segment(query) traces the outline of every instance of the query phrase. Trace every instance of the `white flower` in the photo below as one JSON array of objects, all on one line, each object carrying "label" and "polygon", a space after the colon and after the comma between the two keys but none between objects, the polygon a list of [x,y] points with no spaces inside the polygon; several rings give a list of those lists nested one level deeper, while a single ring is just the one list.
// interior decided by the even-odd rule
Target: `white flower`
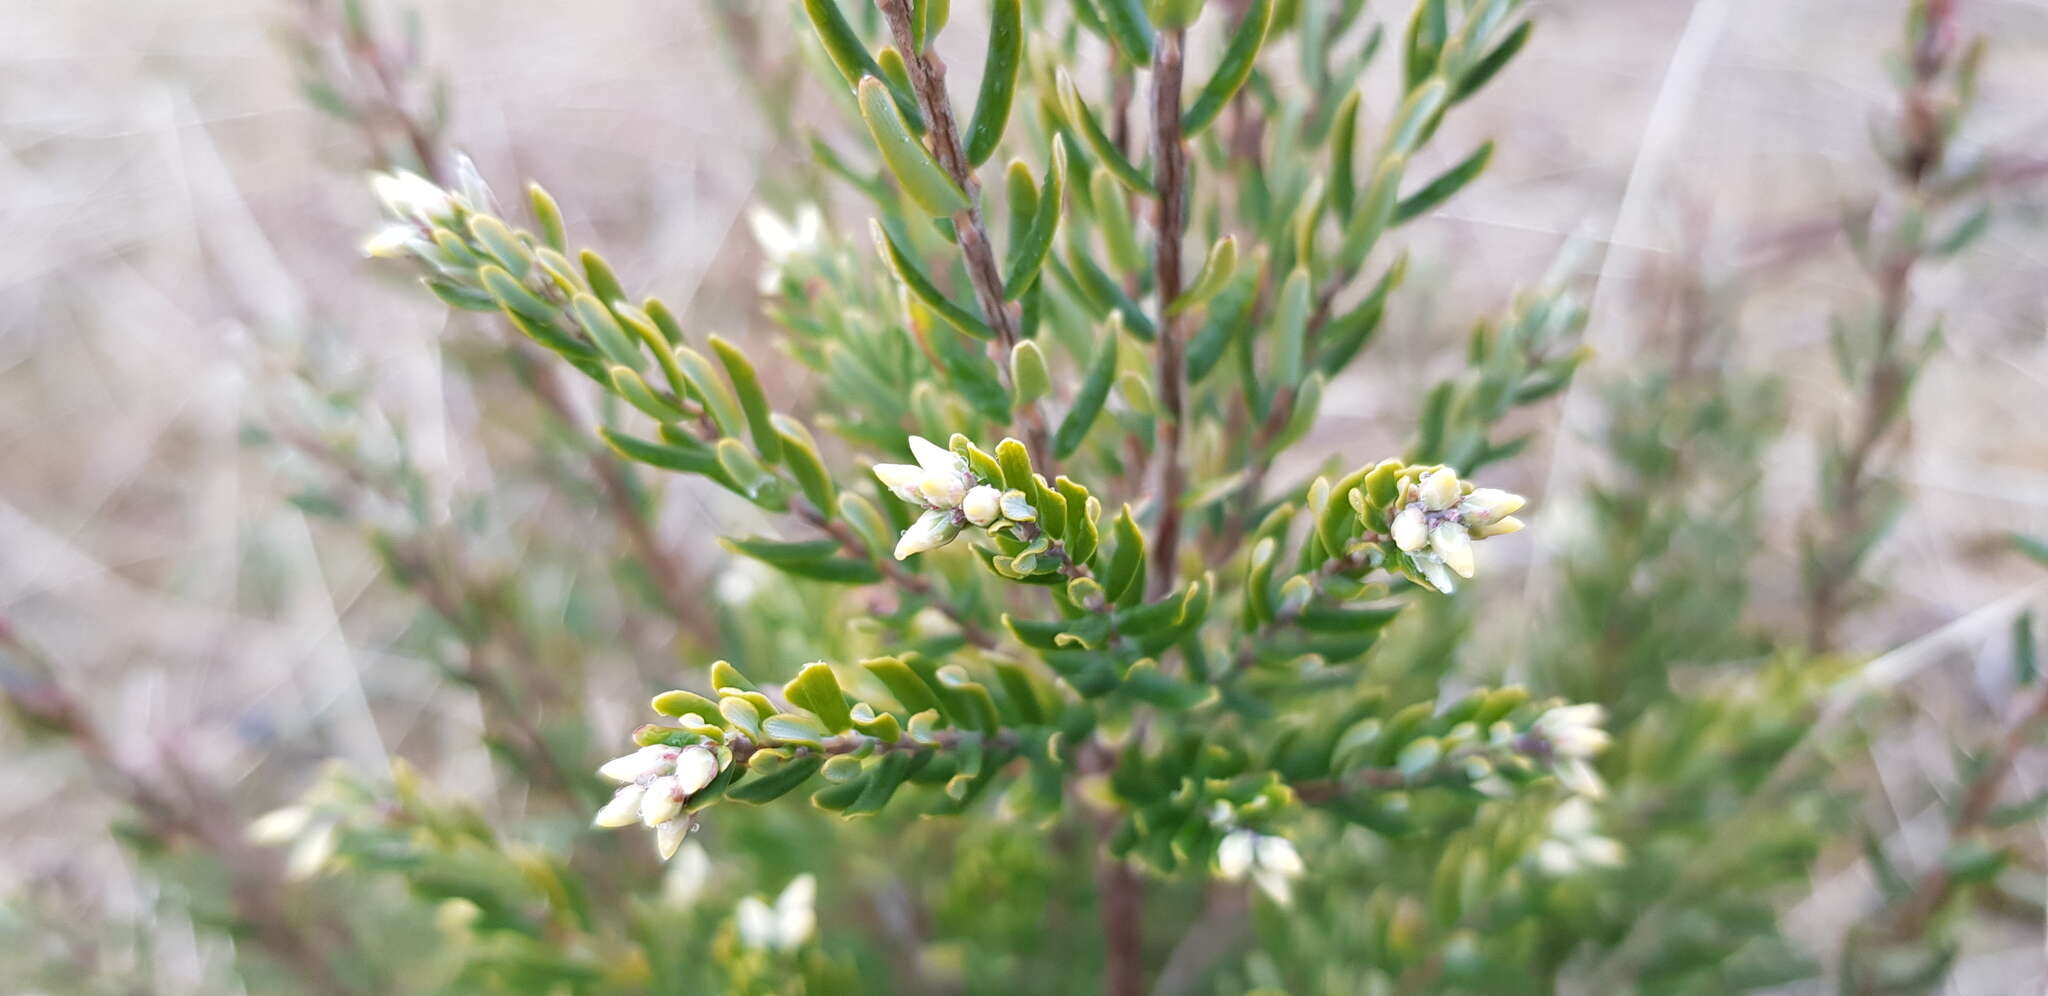
[{"label": "white flower", "polygon": [[814,907],[816,886],[814,877],[804,873],[792,880],[771,905],[759,896],[747,896],[740,901],[735,912],[737,929],[742,943],[753,950],[787,952],[793,951],[807,941],[815,931],[816,919]]},{"label": "white flower", "polygon": [[304,805],[292,805],[273,810],[260,816],[249,824],[246,834],[250,841],[261,845],[276,846],[297,838],[312,823],[313,811]]},{"label": "white flower", "polygon": [[1291,902],[1292,881],[1305,873],[1305,865],[1291,842],[1283,837],[1260,834],[1249,829],[1239,828],[1229,832],[1218,845],[1216,857],[1219,874],[1227,880],[1237,881],[1249,876],[1258,887],[1277,903],[1285,905]]},{"label": "white flower", "polygon": [[1612,739],[1599,725],[1605,718],[1604,708],[1596,704],[1581,704],[1553,708],[1540,715],[1531,728],[1531,733],[1541,738],[1552,757],[1551,769],[1566,789],[1576,794],[1596,799],[1605,797],[1604,783],[1588,761],[1606,748]]},{"label": "white flower", "polygon": [[965,460],[921,436],[911,436],[908,443],[918,464],[877,464],[874,469],[878,478],[900,499],[929,508],[953,509],[959,506],[970,489],[978,483],[970,472]]},{"label": "white flower", "polygon": [[372,188],[388,213],[396,218],[411,220],[424,225],[451,215],[460,203],[457,196],[411,171],[399,170],[393,172],[372,174]]},{"label": "white flower", "polygon": [[708,852],[697,842],[686,842],[670,855],[669,869],[664,876],[662,892],[664,901],[675,908],[685,908],[692,905],[708,884],[712,869]]},{"label": "white flower", "polygon": [[619,827],[639,822],[656,830],[657,849],[664,860],[674,855],[694,821],[683,810],[689,799],[716,778],[720,770],[719,756],[703,745],[697,744],[679,748],[667,745],[650,745],[605,763],[598,772],[605,777],[624,784],[593,818],[594,826]]},{"label": "white flower", "polygon": [[1002,494],[997,488],[985,484],[976,486],[970,490],[962,501],[961,509],[969,522],[981,527],[990,526],[1002,513]]},{"label": "white flower", "polygon": [[1620,866],[1625,860],[1625,851],[1618,842],[1597,833],[1594,809],[1584,796],[1567,799],[1552,811],[1548,821],[1549,837],[1536,847],[1535,862],[1545,873],[1555,876],[1569,875],[1586,868],[1608,868]]},{"label": "white flower", "polygon": [[383,228],[364,241],[361,247],[364,256],[387,259],[400,259],[420,253],[427,245],[420,235],[418,229],[408,224],[393,224]]},{"label": "white flower", "polygon": [[794,218],[788,223],[767,209],[757,206],[750,211],[748,217],[749,226],[765,260],[758,287],[762,293],[772,293],[779,287],[784,267],[794,259],[814,251],[821,242],[824,221],[817,205],[807,203],[798,207]]},{"label": "white flower", "polygon": [[1499,489],[1485,488],[1464,492],[1465,485],[1451,468],[1438,467],[1403,485],[1397,508],[1391,509],[1390,537],[1425,583],[1443,594],[1455,590],[1453,577],[1472,578],[1476,570],[1472,541],[1519,531],[1524,524],[1510,514],[1523,506],[1524,498]]},{"label": "white flower", "polygon": [[294,880],[300,880],[312,877],[323,869],[336,850],[339,830],[331,820],[318,823],[307,833],[299,838],[288,854],[286,861],[286,878]]},{"label": "white flower", "polygon": [[286,857],[286,877],[295,880],[310,878],[320,872],[337,849],[339,831],[335,817],[304,805],[291,805],[268,812],[251,822],[244,833],[251,842],[263,846],[291,845]]}]

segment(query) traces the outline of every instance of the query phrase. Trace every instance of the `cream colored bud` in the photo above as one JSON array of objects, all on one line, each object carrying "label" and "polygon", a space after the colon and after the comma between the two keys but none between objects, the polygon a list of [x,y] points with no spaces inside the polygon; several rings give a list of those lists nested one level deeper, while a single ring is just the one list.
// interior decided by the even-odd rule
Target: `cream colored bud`
[{"label": "cream colored bud", "polygon": [[662,776],[649,783],[641,799],[639,809],[641,821],[649,827],[655,827],[671,820],[680,813],[683,797],[673,776]]},{"label": "cream colored bud", "polygon": [[672,819],[658,825],[655,829],[658,854],[663,861],[667,861],[674,856],[687,835],[692,823],[690,819]]},{"label": "cream colored bud", "polygon": [[951,510],[934,509],[926,512],[902,534],[894,550],[895,559],[902,560],[914,555],[943,547],[958,535],[961,525]]},{"label": "cream colored bud", "polygon": [[1433,527],[1430,532],[1430,544],[1447,567],[1463,578],[1471,578],[1476,570],[1471,539],[1465,527],[1458,523],[1446,520]]},{"label": "cream colored bud", "polygon": [[905,464],[876,464],[873,469],[876,476],[892,494],[905,501],[920,504],[924,503],[919,487],[926,475],[921,466]]},{"label": "cream colored bud", "polygon": [[597,770],[600,775],[615,782],[625,783],[638,781],[646,777],[667,771],[676,754],[676,748],[660,744],[643,747],[632,753],[608,761]]},{"label": "cream colored bud", "polygon": [[674,776],[678,790],[686,797],[694,795],[716,778],[719,772],[717,756],[710,749],[701,746],[684,747],[676,761]]},{"label": "cream colored bud", "polygon": [[1526,504],[1526,499],[1519,495],[1493,488],[1479,488],[1465,496],[1459,505],[1462,517],[1469,525],[1482,526],[1499,521],[1519,510]]},{"label": "cream colored bud", "polygon": [[1002,493],[997,489],[988,485],[979,485],[968,491],[960,506],[968,521],[977,526],[986,527],[996,520],[1002,513]]},{"label": "cream colored bud", "polygon": [[646,789],[638,784],[629,784],[620,788],[608,802],[598,811],[593,820],[594,826],[612,828],[630,825],[639,819],[639,811]]},{"label": "cream colored bud", "polygon": [[1451,508],[1460,499],[1460,482],[1456,473],[1448,468],[1440,468],[1426,474],[1418,484],[1419,499],[1429,511],[1442,511]]},{"label": "cream colored bud", "polygon": [[1425,509],[1418,503],[1412,503],[1402,508],[1395,517],[1391,527],[1392,537],[1401,550],[1412,553],[1423,548],[1428,543],[1428,532]]},{"label": "cream colored bud", "polygon": [[1490,538],[1496,536],[1509,535],[1520,531],[1525,527],[1525,523],[1517,517],[1510,515],[1482,527],[1477,531],[1478,538]]}]

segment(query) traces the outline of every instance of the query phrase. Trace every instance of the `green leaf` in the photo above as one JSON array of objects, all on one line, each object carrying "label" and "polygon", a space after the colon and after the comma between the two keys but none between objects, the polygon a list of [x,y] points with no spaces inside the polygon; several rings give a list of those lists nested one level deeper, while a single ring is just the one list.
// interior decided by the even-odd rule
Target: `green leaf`
[{"label": "green leaf", "polygon": [[990,16],[990,33],[981,86],[972,117],[968,126],[965,154],[970,165],[980,166],[994,153],[1005,129],[1012,105],[1017,77],[1022,59],[1023,37],[1020,0],[993,0]]},{"label": "green leaf", "polygon": [[527,189],[529,205],[541,230],[542,243],[558,252],[566,252],[566,230],[559,205],[538,183],[529,183]]},{"label": "green leaf", "polygon": [[1066,69],[1059,69],[1056,79],[1056,91],[1060,109],[1069,126],[1079,133],[1083,141],[1115,178],[1133,191],[1147,197],[1156,197],[1156,192],[1150,180],[1130,163],[1102,127],[1079,93]]},{"label": "green leaf", "polygon": [[1137,274],[1147,270],[1147,259],[1139,246],[1125,191],[1107,172],[1096,172],[1090,179],[1088,192],[1092,210],[1112,264],[1126,274]]},{"label": "green leaf", "polygon": [[1431,211],[1454,195],[1479,175],[1489,163],[1494,146],[1493,141],[1487,141],[1471,154],[1411,195],[1400,200],[1392,215],[1391,224],[1397,226]]},{"label": "green leaf", "polygon": [[1464,100],[1486,84],[1508,64],[1527,42],[1533,29],[1533,22],[1525,21],[1519,25],[1498,45],[1462,74],[1458,81],[1451,99],[1455,102]]},{"label": "green leaf", "polygon": [[960,188],[941,168],[921,141],[914,135],[888,95],[888,88],[878,78],[871,76],[859,82],[858,97],[861,114],[885,164],[910,199],[932,216],[946,217],[968,209],[969,203]]},{"label": "green leaf", "polygon": [[677,362],[692,389],[705,403],[706,409],[725,437],[736,437],[746,423],[741,407],[730,389],[706,357],[687,346],[678,346],[674,351]]},{"label": "green leaf", "polygon": [[919,300],[950,325],[967,335],[980,339],[992,339],[995,333],[981,318],[950,299],[896,241],[878,220],[870,220],[870,231],[878,250],[902,284]]},{"label": "green leaf", "polygon": [[1411,154],[1425,135],[1433,128],[1447,101],[1448,89],[1441,79],[1433,79],[1409,95],[1398,112],[1393,130],[1388,140],[1387,154],[1405,157]]},{"label": "green leaf", "polygon": [[1226,236],[1212,245],[1199,272],[1190,286],[1174,299],[1168,309],[1168,315],[1177,315],[1202,304],[1226,287],[1235,270],[1237,259],[1237,244],[1234,236]]},{"label": "green leaf", "polygon": [[887,687],[907,713],[914,714],[939,708],[940,704],[937,691],[916,672],[900,659],[895,657],[882,657],[863,661],[860,665]]},{"label": "green leaf", "polygon": [[[849,87],[857,87],[863,78],[884,78],[884,73],[842,14],[836,0],[804,0],[805,10],[829,57]],[[925,130],[925,123],[912,95],[907,92],[893,92],[892,96],[900,112],[919,133]]]},{"label": "green leaf", "polygon": [[1412,91],[1435,71],[1442,47],[1447,39],[1447,23],[1446,0],[1424,0],[1416,6],[1408,26],[1405,49],[1404,76],[1407,87]]},{"label": "green leaf", "polygon": [[1154,30],[1147,15],[1143,0],[1095,0],[1105,29],[1117,51],[1129,62],[1137,66],[1149,65],[1153,57]]},{"label": "green leaf", "polygon": [[479,268],[477,276],[485,288],[504,310],[541,323],[552,325],[556,314],[555,308],[526,288],[521,282],[502,267],[488,264]]},{"label": "green leaf", "polygon": [[726,478],[738,486],[740,493],[757,504],[771,508],[781,504],[782,494],[779,480],[762,465],[750,450],[736,439],[726,438],[718,441],[714,449],[719,465],[725,472]]},{"label": "green leaf", "polygon": [[572,301],[572,310],[580,325],[608,360],[614,364],[638,370],[645,358],[634,339],[630,336],[605,305],[591,294],[577,294]]},{"label": "green leaf", "polygon": [[1067,158],[1064,142],[1055,141],[1049,171],[1042,190],[1036,197],[1029,230],[1023,238],[1013,241],[1004,266],[1004,291],[1006,300],[1017,300],[1033,285],[1051,250],[1061,219],[1067,171]]},{"label": "green leaf", "polygon": [[1002,482],[1005,488],[1020,490],[1030,497],[1036,493],[1036,484],[1028,451],[1024,444],[1013,438],[1005,438],[998,444],[995,455],[1002,472]]},{"label": "green leaf", "polygon": [[1051,377],[1043,353],[1033,341],[1028,339],[1019,341],[1012,349],[1010,359],[1011,381],[1016,403],[1021,406],[1034,402],[1048,395],[1051,390]]},{"label": "green leaf", "polygon": [[781,440],[772,422],[772,414],[755,369],[742,352],[715,333],[708,338],[708,343],[719,359],[737,395],[757,450],[763,458],[772,464],[782,460]]},{"label": "green leaf", "polygon": [[816,774],[824,763],[824,758],[813,755],[792,759],[771,773],[761,774],[750,773],[726,790],[725,797],[733,801],[754,805],[768,804],[798,788]]},{"label": "green leaf", "polygon": [[1338,270],[1344,273],[1354,273],[1361,266],[1392,218],[1397,203],[1398,187],[1407,161],[1403,155],[1393,155],[1383,160],[1361,202],[1346,225],[1339,253]]},{"label": "green leaf", "polygon": [[788,564],[817,560],[837,554],[841,548],[837,540],[827,539],[787,541],[756,537],[719,537],[718,542],[727,549],[770,564]]},{"label": "green leaf", "polygon": [[1356,184],[1354,167],[1358,112],[1361,99],[1360,90],[1352,88],[1336,111],[1330,143],[1331,155],[1330,179],[1328,186],[1330,199],[1340,221],[1347,220],[1351,217],[1355,200]]},{"label": "green leaf", "polygon": [[1281,288],[1274,319],[1275,351],[1273,365],[1273,377],[1278,384],[1291,388],[1298,384],[1302,377],[1311,292],[1306,268],[1296,267]]},{"label": "green leaf", "polygon": [[1055,457],[1063,460],[1071,456],[1085,439],[1106,400],[1117,373],[1117,363],[1122,327],[1120,317],[1113,315],[1098,338],[1095,350],[1084,379],[1067,414],[1056,431],[1054,442]]},{"label": "green leaf", "polygon": [[532,251],[500,220],[489,215],[475,215],[470,218],[468,226],[470,235],[498,263],[514,276],[523,280],[531,271],[533,264]]},{"label": "green leaf", "polygon": [[760,732],[763,737],[771,741],[803,744],[818,747],[830,736],[829,731],[815,719],[808,716],[786,713],[777,713],[766,718],[760,725]]},{"label": "green leaf", "polygon": [[843,733],[852,728],[851,714],[843,693],[830,666],[823,662],[814,662],[804,666],[796,677],[785,685],[784,696],[790,703],[815,715],[830,733]]},{"label": "green leaf", "polygon": [[1215,71],[1183,116],[1182,128],[1186,138],[1193,139],[1215,121],[1252,73],[1272,19],[1273,0],[1256,0],[1238,24]]},{"label": "green leaf", "polygon": [[694,714],[709,723],[716,724],[722,719],[717,702],[696,693],[685,690],[677,689],[664,692],[654,697],[651,704],[655,712],[666,716],[677,717]]},{"label": "green leaf", "polygon": [[1129,505],[1124,504],[1113,524],[1113,531],[1116,541],[1108,570],[1103,579],[1104,588],[1110,599],[1120,605],[1134,604],[1141,597],[1145,584],[1145,538],[1137,526]]},{"label": "green leaf", "polygon": [[599,434],[614,450],[627,459],[673,471],[723,478],[723,474],[714,452],[703,444],[692,441],[688,444],[657,443],[624,434],[607,426],[598,428]]},{"label": "green leaf", "polygon": [[831,520],[837,508],[836,487],[810,433],[794,419],[776,413],[770,419],[780,441],[782,459],[809,502],[824,519]]},{"label": "green leaf", "polygon": [[654,393],[639,373],[626,366],[613,365],[610,369],[610,379],[615,392],[636,408],[661,422],[674,424],[685,421],[688,417],[684,411]]}]

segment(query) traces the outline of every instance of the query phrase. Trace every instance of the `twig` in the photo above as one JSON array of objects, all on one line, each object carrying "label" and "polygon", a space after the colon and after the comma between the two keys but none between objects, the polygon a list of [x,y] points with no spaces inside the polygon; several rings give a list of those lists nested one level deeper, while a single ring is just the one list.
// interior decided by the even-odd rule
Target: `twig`
[{"label": "twig", "polygon": [[[899,51],[903,54],[915,97],[928,123],[930,148],[939,163],[966,196],[967,207],[951,216],[952,225],[978,305],[995,334],[994,346],[1002,350],[995,363],[1006,383],[1009,378],[1009,354],[1019,340],[1017,312],[1006,302],[1000,268],[987,233],[980,205],[980,185],[960,143],[944,79],[945,65],[932,51],[917,46],[908,0],[876,0],[876,5],[887,20]],[[1049,459],[1052,452],[1045,420],[1036,403],[1017,406],[1016,413],[1020,429],[1031,452],[1042,461]]]},{"label": "twig", "polygon": [[1156,290],[1158,305],[1156,367],[1157,391],[1161,408],[1157,432],[1157,485],[1154,493],[1162,511],[1155,533],[1149,584],[1151,598],[1172,590],[1177,574],[1186,470],[1181,449],[1185,415],[1185,364],[1179,317],[1169,309],[1182,290],[1182,245],[1185,233],[1188,174],[1187,150],[1182,131],[1183,28],[1159,33],[1152,68],[1154,149],[1156,198],[1154,206]]}]

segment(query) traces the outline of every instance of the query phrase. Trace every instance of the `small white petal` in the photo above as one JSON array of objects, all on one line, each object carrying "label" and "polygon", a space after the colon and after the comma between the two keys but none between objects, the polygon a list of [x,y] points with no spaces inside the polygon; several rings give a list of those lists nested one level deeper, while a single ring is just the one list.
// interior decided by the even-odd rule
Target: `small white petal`
[{"label": "small white petal", "polygon": [[814,908],[816,888],[816,879],[808,873],[795,877],[778,897],[775,906],[778,939],[784,950],[796,948],[809,939],[815,929],[816,918]]},{"label": "small white petal", "polygon": [[1268,835],[1257,838],[1257,865],[1289,878],[1301,876],[1306,870],[1305,865],[1291,841],[1283,837]]},{"label": "small white petal", "polygon": [[1476,566],[1473,554],[1471,539],[1464,526],[1456,522],[1444,521],[1430,530],[1430,544],[1447,567],[1460,576],[1468,579],[1472,577]]},{"label": "small white petal", "polygon": [[1495,536],[1508,535],[1521,531],[1526,523],[1514,516],[1506,516],[1497,521],[1488,524],[1480,528],[1479,538],[1490,538]]},{"label": "small white petal", "polygon": [[1559,840],[1546,840],[1539,845],[1535,854],[1535,861],[1540,869],[1553,876],[1564,876],[1576,871],[1578,867],[1578,857],[1570,846]]},{"label": "small white petal", "polygon": [[1291,905],[1291,880],[1285,876],[1265,868],[1258,868],[1253,871],[1253,880],[1260,890],[1277,904],[1283,906]]},{"label": "small white petal", "polygon": [[1526,498],[1497,488],[1479,488],[1464,497],[1460,504],[1461,517],[1470,525],[1483,526],[1496,522],[1516,512],[1526,504]]},{"label": "small white petal", "polygon": [[977,526],[986,527],[996,520],[1002,513],[1002,493],[997,489],[988,485],[980,485],[968,491],[961,503],[960,508],[970,522]]},{"label": "small white petal", "polygon": [[656,827],[671,820],[680,813],[683,799],[678,790],[676,779],[672,776],[662,776],[649,783],[640,803],[640,816],[643,823],[650,827]]},{"label": "small white petal", "polygon": [[909,446],[918,464],[928,475],[939,476],[947,475],[964,476],[968,470],[965,460],[921,436],[912,435],[909,439]]},{"label": "small white petal", "polygon": [[[670,865],[663,879],[663,899],[672,906],[682,908],[692,905],[708,883],[711,872],[710,858],[703,846],[693,841],[687,841],[669,857]],[[657,844],[662,831],[657,827]]]},{"label": "small white petal", "polygon": [[1401,550],[1412,553],[1424,547],[1428,540],[1428,530],[1425,519],[1426,512],[1419,503],[1411,503],[1403,508],[1396,516],[1391,527],[1392,537]]},{"label": "small white petal", "polygon": [[309,878],[319,873],[336,850],[338,833],[336,826],[331,823],[322,823],[305,836],[301,837],[289,853],[286,863],[286,875],[288,879],[299,880]]},{"label": "small white petal", "polygon": [[419,240],[417,230],[410,225],[399,224],[383,227],[363,242],[361,250],[365,256],[386,259],[399,259],[412,255]]},{"label": "small white petal", "polygon": [[782,261],[798,249],[798,235],[775,214],[764,207],[756,206],[748,212],[749,227],[755,240],[765,256],[771,260]]},{"label": "small white petal", "polygon": [[1625,851],[1619,843],[1609,838],[1594,836],[1579,841],[1577,845],[1578,856],[1587,864],[1596,867],[1611,868],[1623,865],[1626,859]]},{"label": "small white petal", "polygon": [[663,772],[674,757],[676,748],[658,744],[645,747],[607,762],[598,769],[599,775],[615,782],[623,783],[637,781],[644,777]]},{"label": "small white petal", "polygon": [[619,789],[594,817],[593,824],[600,827],[623,827],[638,821],[640,807],[646,789],[637,784],[627,784]]},{"label": "small white petal", "polygon": [[716,778],[719,772],[718,758],[710,749],[700,746],[683,748],[676,761],[675,777],[677,789],[686,797],[694,795]]},{"label": "small white petal", "polygon": [[263,845],[279,845],[299,837],[311,822],[312,812],[308,807],[295,805],[279,808],[262,815],[250,823],[245,834],[251,842]]},{"label": "small white petal", "polygon": [[1589,835],[1594,830],[1595,816],[1592,805],[1582,797],[1572,797],[1552,810],[1548,820],[1551,833],[1555,837],[1575,838]]},{"label": "small white petal", "polygon": [[919,488],[926,475],[920,466],[907,464],[876,464],[873,469],[877,477],[892,493],[902,500],[918,504],[924,504]]},{"label": "small white petal", "polygon": [[673,857],[688,833],[692,821],[688,819],[671,819],[656,826],[656,836],[657,852],[662,860],[666,861]]},{"label": "small white petal", "polygon": [[1448,509],[1460,499],[1460,482],[1456,473],[1448,468],[1440,468],[1425,475],[1419,483],[1419,498],[1429,511],[1442,511]]},{"label": "small white petal", "polygon": [[735,910],[735,920],[742,944],[756,950],[769,950],[774,948],[778,939],[777,918],[766,902],[755,896],[748,896],[741,899]]},{"label": "small white petal", "polygon": [[1580,759],[1573,758],[1564,760],[1555,765],[1554,772],[1567,790],[1594,799],[1599,799],[1605,796],[1606,788],[1599,776],[1590,766]]},{"label": "small white petal", "polygon": [[920,481],[918,491],[925,504],[935,508],[950,510],[960,506],[969,490],[970,480],[963,474],[946,473],[928,474]]},{"label": "small white petal", "polygon": [[1452,594],[1455,590],[1455,580],[1441,558],[1432,553],[1410,555],[1416,567],[1431,587],[1444,594]]},{"label": "small white petal", "polygon": [[1242,878],[1252,867],[1255,859],[1256,835],[1250,831],[1241,829],[1230,832],[1220,843],[1217,850],[1217,863],[1220,874],[1226,879],[1235,880]]}]

